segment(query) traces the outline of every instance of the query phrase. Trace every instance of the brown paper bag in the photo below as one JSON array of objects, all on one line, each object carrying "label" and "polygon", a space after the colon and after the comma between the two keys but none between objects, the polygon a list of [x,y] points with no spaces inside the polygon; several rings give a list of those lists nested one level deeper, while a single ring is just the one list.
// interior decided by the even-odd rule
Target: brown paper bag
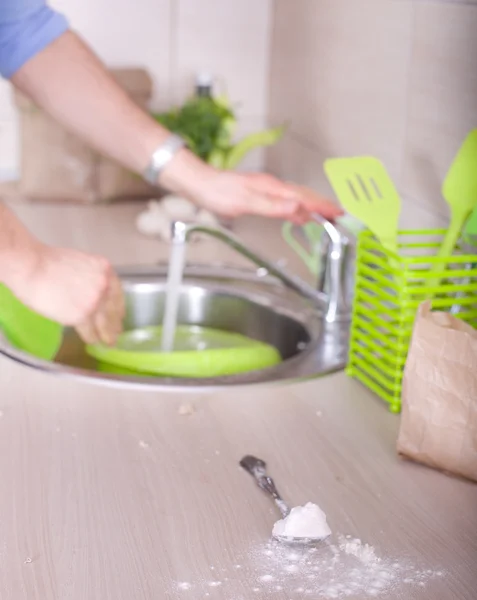
[{"label": "brown paper bag", "polygon": [[420,306],[414,327],[412,340],[404,372],[402,400],[402,416],[397,447],[399,453],[417,462],[477,481],[477,330],[448,313],[432,312],[430,301]]}]

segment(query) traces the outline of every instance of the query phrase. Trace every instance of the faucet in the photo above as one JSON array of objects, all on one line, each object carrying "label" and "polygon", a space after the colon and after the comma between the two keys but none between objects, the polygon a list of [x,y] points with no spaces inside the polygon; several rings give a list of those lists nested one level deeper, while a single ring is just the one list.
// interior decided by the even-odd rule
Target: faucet
[{"label": "faucet", "polygon": [[[172,244],[185,244],[191,234],[197,233],[205,234],[220,240],[261,268],[265,269],[269,274],[277,278],[286,286],[312,302],[324,316],[326,322],[331,323],[349,318],[349,311],[346,307],[342,285],[342,278],[343,262],[347,240],[332,223],[318,215],[313,215],[313,219],[324,227],[328,238],[322,258],[323,262],[321,274],[316,289],[298,277],[289,273],[278,265],[273,263],[249,248],[236,236],[224,228],[180,221],[172,222]],[[329,292],[324,292],[327,285]]]}]

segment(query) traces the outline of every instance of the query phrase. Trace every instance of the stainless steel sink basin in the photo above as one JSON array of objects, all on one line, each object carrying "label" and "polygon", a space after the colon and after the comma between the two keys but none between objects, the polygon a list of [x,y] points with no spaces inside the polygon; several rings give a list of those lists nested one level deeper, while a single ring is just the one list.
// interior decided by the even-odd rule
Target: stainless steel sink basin
[{"label": "stainless steel sink basin", "polygon": [[[279,366],[235,376],[210,379],[190,379],[162,378],[134,375],[119,375],[99,372],[95,360],[87,355],[82,342],[73,329],[66,330],[62,347],[54,362],[40,361],[5,344],[0,347],[0,351],[13,359],[31,367],[66,376],[84,378],[99,383],[125,386],[182,389],[191,389],[293,380],[318,376],[344,368],[346,358],[349,326],[346,322],[327,324],[313,305],[260,271],[215,267],[189,266],[186,271],[180,297],[179,322],[185,324],[195,324],[237,332],[274,345],[281,354],[283,361]],[[165,265],[157,267],[120,269],[119,273],[123,283],[127,304],[126,329],[160,324],[164,313],[167,269]]]}]

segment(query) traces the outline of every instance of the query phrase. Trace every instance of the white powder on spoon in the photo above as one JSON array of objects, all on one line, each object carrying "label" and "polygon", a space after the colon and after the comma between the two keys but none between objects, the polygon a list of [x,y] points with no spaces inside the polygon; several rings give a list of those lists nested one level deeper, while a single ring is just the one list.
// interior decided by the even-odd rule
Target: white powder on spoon
[{"label": "white powder on spoon", "polygon": [[305,505],[293,508],[285,519],[280,520],[275,523],[272,533],[273,537],[303,538],[323,540],[331,534],[331,530],[328,525],[325,513],[315,504],[310,502]]}]

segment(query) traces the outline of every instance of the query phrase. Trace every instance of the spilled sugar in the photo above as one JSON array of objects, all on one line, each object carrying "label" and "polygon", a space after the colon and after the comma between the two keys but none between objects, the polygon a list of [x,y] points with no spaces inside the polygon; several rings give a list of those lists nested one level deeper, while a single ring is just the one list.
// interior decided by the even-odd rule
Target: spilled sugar
[{"label": "spilled sugar", "polygon": [[[444,576],[444,572],[418,568],[407,561],[383,557],[370,545],[350,536],[338,535],[335,543],[328,541],[312,548],[287,546],[274,541],[253,549],[244,556],[236,557],[241,562],[231,566],[231,570],[236,572],[230,578],[213,581],[202,580],[176,584],[176,590],[194,598],[206,597],[211,588],[221,587],[221,598],[226,594],[232,598],[239,578],[242,591],[244,585],[249,586],[250,592],[259,597],[261,593],[271,595],[275,592],[282,592],[291,600],[297,600],[301,598],[332,600],[341,600],[363,596],[371,598],[385,598],[393,589],[400,588],[404,591],[412,586],[423,587],[432,580]],[[229,573],[228,569],[219,569]],[[241,574],[237,573],[239,567]]]},{"label": "spilled sugar", "polygon": [[192,586],[191,585],[190,583],[186,582],[181,582],[179,583],[178,584],[178,589],[184,591],[190,590]]}]

